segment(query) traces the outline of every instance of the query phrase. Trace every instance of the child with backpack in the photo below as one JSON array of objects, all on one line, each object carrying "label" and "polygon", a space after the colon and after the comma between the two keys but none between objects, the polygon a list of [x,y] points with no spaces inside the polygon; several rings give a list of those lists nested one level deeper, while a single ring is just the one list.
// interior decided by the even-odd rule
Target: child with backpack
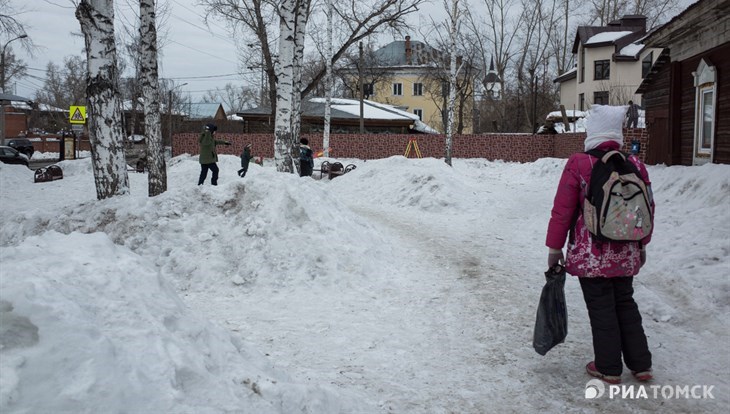
[{"label": "child with backpack", "polygon": [[[646,260],[645,246],[650,242],[653,228],[653,202],[648,174],[645,165],[637,158],[619,152],[623,145],[623,123],[626,107],[593,105],[586,123],[585,153],[574,154],[568,160],[562,174],[555,198],[547,231],[546,244],[549,249],[548,264],[550,268],[563,261],[568,273],[578,277],[588,311],[593,336],[594,360],[586,365],[587,374],[613,384],[621,383],[622,359],[638,381],[652,380],[652,360],[638,307],[633,298],[633,280]],[[567,253],[565,259],[562,251],[567,239]]]}]

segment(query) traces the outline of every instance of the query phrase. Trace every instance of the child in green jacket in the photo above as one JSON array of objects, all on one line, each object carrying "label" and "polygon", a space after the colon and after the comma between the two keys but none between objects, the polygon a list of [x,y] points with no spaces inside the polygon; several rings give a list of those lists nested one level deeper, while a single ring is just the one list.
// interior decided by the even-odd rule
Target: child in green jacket
[{"label": "child in green jacket", "polygon": [[202,185],[206,181],[208,169],[212,171],[211,185],[217,185],[219,170],[217,163],[218,157],[217,159],[216,145],[231,145],[230,142],[219,140],[215,140],[213,137],[217,128],[214,124],[205,124],[204,131],[200,134],[199,140],[200,150],[199,161],[201,165],[201,170],[199,178],[198,185]]}]

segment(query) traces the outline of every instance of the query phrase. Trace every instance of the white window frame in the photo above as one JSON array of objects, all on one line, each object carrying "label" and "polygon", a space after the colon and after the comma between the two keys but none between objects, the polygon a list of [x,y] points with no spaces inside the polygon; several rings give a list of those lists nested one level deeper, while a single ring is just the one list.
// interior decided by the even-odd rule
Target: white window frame
[{"label": "white window frame", "polygon": [[418,108],[414,108],[413,111],[413,113],[419,116],[419,120],[423,121],[423,109]]},{"label": "white window frame", "polygon": [[403,84],[401,83],[393,83],[393,95],[396,96],[403,96]]},{"label": "white window frame", "polygon": [[423,83],[417,82],[418,83],[413,83],[413,96],[423,96]]},{"label": "white window frame", "polygon": [[[694,79],[695,93],[694,136],[694,145],[693,164],[698,165],[707,163],[712,161],[714,150],[715,130],[717,115],[717,75],[715,67],[710,65],[705,59],[702,59],[696,71],[692,73]],[[706,136],[706,126],[709,121],[709,137]],[[709,111],[705,110],[709,106]]]}]

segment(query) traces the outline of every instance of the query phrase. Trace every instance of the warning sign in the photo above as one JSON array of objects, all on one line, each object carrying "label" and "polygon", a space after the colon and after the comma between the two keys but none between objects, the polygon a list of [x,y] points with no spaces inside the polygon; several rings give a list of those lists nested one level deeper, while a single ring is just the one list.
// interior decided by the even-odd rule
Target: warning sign
[{"label": "warning sign", "polygon": [[86,124],[86,106],[70,106],[70,124]]}]

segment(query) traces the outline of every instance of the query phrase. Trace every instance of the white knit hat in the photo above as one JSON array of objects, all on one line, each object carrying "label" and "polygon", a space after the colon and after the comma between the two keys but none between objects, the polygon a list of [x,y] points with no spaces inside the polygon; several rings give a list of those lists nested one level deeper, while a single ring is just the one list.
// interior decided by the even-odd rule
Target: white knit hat
[{"label": "white knit hat", "polygon": [[593,104],[589,112],[589,116],[586,119],[586,130],[587,136],[584,143],[586,152],[597,147],[601,144],[608,141],[613,141],[623,146],[623,127],[626,111],[626,106],[615,106],[597,105]]}]

